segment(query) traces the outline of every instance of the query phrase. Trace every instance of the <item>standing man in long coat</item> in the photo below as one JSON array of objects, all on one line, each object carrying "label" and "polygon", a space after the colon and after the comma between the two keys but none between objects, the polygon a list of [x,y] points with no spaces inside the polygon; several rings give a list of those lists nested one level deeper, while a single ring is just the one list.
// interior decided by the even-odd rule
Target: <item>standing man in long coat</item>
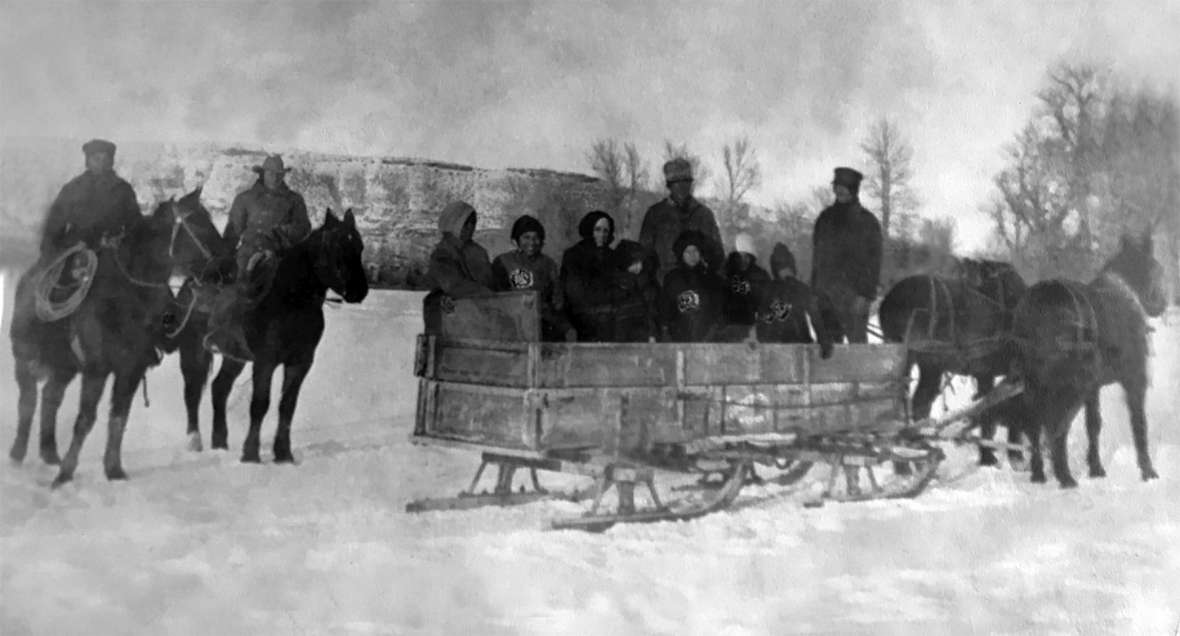
[{"label": "standing man in long coat", "polygon": [[276,254],[293,246],[305,238],[311,231],[311,224],[303,197],[286,185],[284,178],[291,168],[286,168],[280,155],[267,156],[262,165],[251,168],[260,176],[253,186],[237,195],[232,204],[225,232],[226,241],[236,246],[237,283],[219,294],[210,317],[209,343],[221,354],[242,361],[253,361],[253,355],[247,343],[242,323],[245,311],[260,299],[255,297],[258,289],[267,289],[277,267]]},{"label": "standing man in long coat", "polygon": [[663,166],[669,197],[648,208],[642,223],[639,240],[642,245],[655,253],[659,263],[658,280],[662,281],[668,273],[677,268],[681,257],[673,250],[677,239],[684,232],[692,230],[702,233],[707,241],[702,250],[702,257],[707,269],[715,274],[719,274],[723,265],[724,255],[719,228],[713,212],[693,197],[693,176],[691,164],[683,158],[674,158]]},{"label": "standing man in long coat", "polygon": [[858,199],[859,185],[864,175],[848,167],[837,167],[832,184],[836,202],[821,212],[815,223],[813,237],[813,260],[811,286],[821,299],[821,306],[826,301],[840,323],[841,331],[850,343],[867,343],[867,326],[871,303],[877,294],[882,258],[882,236],[879,223],[875,216],[861,205]]},{"label": "standing man in long coat", "polygon": [[143,218],[132,185],[116,174],[113,168],[116,145],[110,141],[95,139],[84,144],[82,148],[85,158],[85,171],[63,186],[50,208],[42,230],[39,260],[18,282],[10,333],[16,357],[35,360],[34,366],[39,366],[37,349],[35,302],[32,281],[62,252],[80,241],[91,249],[97,249],[103,237],[122,233]]}]

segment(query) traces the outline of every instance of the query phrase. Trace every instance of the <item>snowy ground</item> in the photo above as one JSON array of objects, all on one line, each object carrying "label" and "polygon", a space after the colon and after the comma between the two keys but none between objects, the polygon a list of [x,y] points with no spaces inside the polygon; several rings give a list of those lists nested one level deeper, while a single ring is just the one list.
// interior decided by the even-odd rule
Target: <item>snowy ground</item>
[{"label": "snowy ground", "polygon": [[[169,634],[600,633],[604,634],[971,633],[1176,634],[1180,618],[1180,440],[1180,316],[1158,326],[1148,407],[1153,455],[1162,480],[1140,483],[1119,388],[1105,390],[1103,454],[1110,477],[1067,491],[1027,483],[1027,473],[975,468],[973,453],[954,449],[932,488],[915,500],[803,508],[804,493],[748,489],[737,509],[690,522],[617,527],[601,535],[544,531],[547,518],[581,511],[574,504],[540,503],[524,507],[410,515],[401,511],[410,498],[454,493],[466,485],[478,457],[460,451],[413,447],[409,442],[416,386],[411,370],[414,335],[419,330],[416,295],[376,292],[363,306],[330,311],[328,334],[304,391],[293,434],[300,466],[244,466],[237,462],[245,416],[245,384],[234,402],[230,453],[187,453],[175,358],[150,375],[151,408],[137,400],[127,439],[128,483],[107,483],[100,468],[106,417],[91,435],[76,482],[54,493],[47,488],[54,471],[35,460],[0,469],[0,634],[135,633]],[[15,406],[8,347],[0,355],[0,419],[5,451],[13,436]],[[1072,439],[1075,473],[1084,474],[1083,431],[1076,425]],[[71,391],[58,428],[64,450],[76,398]],[[274,414],[263,431],[268,446]]]}]

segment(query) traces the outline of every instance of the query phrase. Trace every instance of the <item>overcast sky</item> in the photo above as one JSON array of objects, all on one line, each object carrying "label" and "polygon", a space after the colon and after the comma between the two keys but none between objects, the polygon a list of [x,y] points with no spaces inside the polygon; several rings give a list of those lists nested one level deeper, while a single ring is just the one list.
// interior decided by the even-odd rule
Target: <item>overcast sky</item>
[{"label": "overcast sky", "polygon": [[765,184],[753,197],[759,204],[805,197],[811,186],[828,183],[833,165],[864,166],[858,143],[876,116],[895,117],[913,141],[917,161],[915,185],[929,215],[952,215],[960,220],[960,246],[979,246],[986,226],[977,210],[990,194],[1002,147],[1027,119],[1047,66],[1062,59],[1095,61],[1162,86],[1180,76],[1180,0],[1088,2],[808,2],[726,3],[589,2],[419,3],[60,2],[0,0],[0,133],[6,136],[105,136],[114,140],[215,141],[344,153],[419,156],[489,167],[538,167],[587,172],[585,152],[594,139],[609,136],[636,141],[658,174],[663,139],[686,142],[716,167],[722,142],[737,134],[749,134],[762,160]]}]

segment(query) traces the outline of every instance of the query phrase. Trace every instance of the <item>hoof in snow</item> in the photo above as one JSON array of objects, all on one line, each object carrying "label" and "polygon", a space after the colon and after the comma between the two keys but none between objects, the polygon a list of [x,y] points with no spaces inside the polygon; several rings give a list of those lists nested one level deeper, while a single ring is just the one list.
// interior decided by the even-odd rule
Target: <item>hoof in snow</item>
[{"label": "hoof in snow", "polygon": [[199,432],[193,432],[188,434],[186,448],[192,452],[199,452],[203,451],[203,446]]},{"label": "hoof in snow", "polygon": [[107,469],[105,472],[107,479],[112,481],[123,480],[127,480],[127,475],[125,471],[121,468]]},{"label": "hoof in snow", "polygon": [[68,483],[73,479],[72,475],[67,475],[59,474],[53,481],[50,488],[55,490]]},{"label": "hoof in snow", "polygon": [[241,463],[254,464],[262,463],[258,454],[244,454],[241,458]]}]

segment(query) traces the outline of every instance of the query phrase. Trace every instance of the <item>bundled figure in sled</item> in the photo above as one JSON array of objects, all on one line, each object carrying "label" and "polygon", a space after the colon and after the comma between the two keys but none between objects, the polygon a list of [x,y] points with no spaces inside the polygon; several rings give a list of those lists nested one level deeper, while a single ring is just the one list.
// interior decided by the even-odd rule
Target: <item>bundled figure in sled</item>
[{"label": "bundled figure in sled", "polygon": [[565,341],[570,328],[563,312],[563,299],[559,285],[559,270],[556,262],[542,251],[545,241],[545,229],[539,220],[530,215],[522,215],[512,224],[511,239],[516,249],[497,256],[492,264],[494,291],[535,290],[539,296],[542,325],[542,339],[548,341]]}]

